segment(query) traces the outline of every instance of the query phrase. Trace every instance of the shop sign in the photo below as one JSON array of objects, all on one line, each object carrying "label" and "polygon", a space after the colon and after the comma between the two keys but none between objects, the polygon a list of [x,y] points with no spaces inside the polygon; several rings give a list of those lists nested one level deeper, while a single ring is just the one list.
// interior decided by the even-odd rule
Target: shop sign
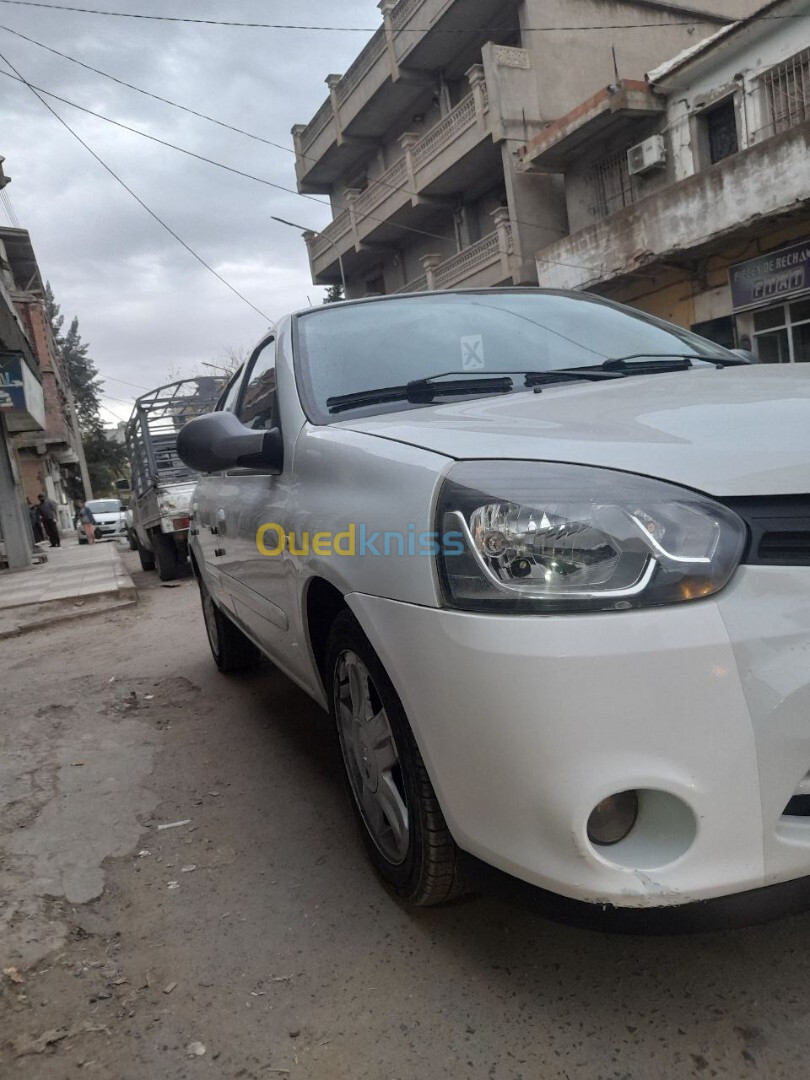
[{"label": "shop sign", "polygon": [[738,311],[771,303],[778,303],[810,290],[810,238],[775,252],[755,258],[731,267],[729,271],[733,310]]}]

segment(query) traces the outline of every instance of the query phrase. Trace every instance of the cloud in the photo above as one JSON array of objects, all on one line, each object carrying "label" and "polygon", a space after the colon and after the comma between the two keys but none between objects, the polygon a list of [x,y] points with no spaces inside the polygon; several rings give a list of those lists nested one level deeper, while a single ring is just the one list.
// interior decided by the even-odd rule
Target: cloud
[{"label": "cloud", "polygon": [[[229,347],[246,348],[266,329],[266,321],[219,283],[124,191],[26,88],[0,78],[1,150],[14,183],[7,189],[22,227],[30,230],[43,276],[50,280],[66,318],[76,315],[97,367],[108,377],[106,405],[123,418],[138,391],[113,378],[151,387],[197,370]],[[346,69],[367,38],[362,34],[203,27],[2,6],[0,23],[135,84],[287,146],[292,124],[308,121],[326,97],[326,73]],[[321,299],[324,291],[312,285],[304,243],[296,232],[270,220],[273,213],[318,228],[331,218],[323,202],[275,190],[177,153],[55,102],[53,107],[156,213],[226,279],[272,319]],[[234,133],[147,98],[0,30],[0,50],[29,81],[150,134],[294,190],[294,156]],[[381,21],[375,0],[346,0],[338,6],[324,0],[295,5],[296,20],[374,27]],[[287,5],[259,0],[232,0],[227,17],[256,21],[286,20]],[[222,18],[219,0],[197,0],[194,17]],[[149,10],[144,0],[117,0],[118,11]],[[183,15],[185,4],[170,5]]]}]

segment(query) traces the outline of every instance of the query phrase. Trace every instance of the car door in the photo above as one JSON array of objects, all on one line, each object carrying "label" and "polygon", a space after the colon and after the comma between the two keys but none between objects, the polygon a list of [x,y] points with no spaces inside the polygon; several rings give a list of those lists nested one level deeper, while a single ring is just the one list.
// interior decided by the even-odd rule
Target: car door
[{"label": "car door", "polygon": [[[280,551],[276,557],[261,553],[256,541],[263,525],[278,525],[273,537],[288,529],[291,493],[291,462],[286,462],[281,476],[267,469],[240,469],[230,471],[223,477],[216,514],[221,547],[224,552],[219,561],[231,594],[232,609],[238,621],[269,655],[285,668],[296,667],[297,649],[290,633],[290,616],[293,597],[292,569]],[[276,342],[273,336],[263,341],[250,358],[234,411],[244,425],[255,430],[269,430],[280,425],[276,388]]]},{"label": "car door", "polygon": [[[224,472],[200,476],[192,501],[190,529],[191,537],[202,564],[205,578],[209,590],[220,605],[232,610],[231,592],[223,587],[222,563],[224,538],[219,535],[220,518],[223,514],[228,495],[226,487],[227,478]],[[215,411],[234,411],[238,398],[244,368],[239,368],[232,378],[217,404]]]}]

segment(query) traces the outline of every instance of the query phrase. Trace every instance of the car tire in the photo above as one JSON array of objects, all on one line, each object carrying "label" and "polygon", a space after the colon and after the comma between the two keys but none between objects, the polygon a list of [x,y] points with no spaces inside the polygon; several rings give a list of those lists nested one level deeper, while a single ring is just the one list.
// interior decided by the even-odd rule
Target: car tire
[{"label": "car tire", "polygon": [[258,649],[247,637],[228,617],[215,602],[201,576],[198,582],[205,626],[210,648],[215,662],[220,672],[227,674],[249,670],[259,663],[261,655]]},{"label": "car tire", "polygon": [[155,558],[153,552],[147,550],[138,542],[137,548],[141,567],[145,571],[153,571],[155,568]]},{"label": "car tire", "polygon": [[155,529],[151,534],[154,553],[154,559],[158,575],[161,581],[170,581],[176,579],[180,569],[180,565],[174,539]]},{"label": "car tire", "polygon": [[449,831],[403,707],[382,664],[356,620],[349,612],[341,612],[332,624],[327,647],[326,686],[352,803],[370,859],[381,878],[397,895],[417,906],[430,906],[451,900],[465,892],[460,873],[461,854]]}]

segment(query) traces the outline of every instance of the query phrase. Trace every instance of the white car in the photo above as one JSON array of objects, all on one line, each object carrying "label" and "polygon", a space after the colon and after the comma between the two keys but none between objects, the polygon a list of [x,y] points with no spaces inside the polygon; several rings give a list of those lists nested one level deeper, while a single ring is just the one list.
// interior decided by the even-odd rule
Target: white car
[{"label": "white car", "polygon": [[[96,540],[108,540],[126,539],[127,533],[125,514],[125,509],[122,502],[116,498],[104,498],[86,501],[86,506],[92,512],[95,522]],[[81,528],[79,534],[79,543],[88,542]]]},{"label": "white car", "polygon": [[178,450],[188,465],[204,473],[193,503],[191,552],[213,656],[223,672],[247,666],[262,652],[332,713],[362,834],[376,868],[392,889],[416,904],[439,903],[460,891],[461,851],[568,898],[623,907],[675,906],[810,876],[810,366],[755,366],[689,332],[595,297],[535,290],[492,290],[385,297],[306,310],[283,319],[234,378],[214,413],[190,422],[180,434]]}]

